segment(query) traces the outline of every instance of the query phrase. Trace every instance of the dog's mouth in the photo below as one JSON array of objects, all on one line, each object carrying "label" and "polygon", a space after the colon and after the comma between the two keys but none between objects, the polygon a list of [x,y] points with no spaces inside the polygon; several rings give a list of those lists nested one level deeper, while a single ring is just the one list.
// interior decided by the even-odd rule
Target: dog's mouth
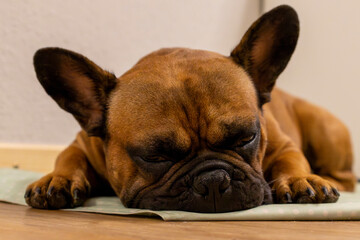
[{"label": "dog's mouth", "polygon": [[221,160],[207,160],[197,165],[191,170],[180,176],[170,184],[165,185],[145,192],[137,202],[131,207],[158,210],[178,210],[208,213],[216,213],[243,210],[255,207],[264,204],[268,204],[272,203],[272,198],[270,188],[262,176],[254,171],[244,170],[233,166],[226,162]]}]

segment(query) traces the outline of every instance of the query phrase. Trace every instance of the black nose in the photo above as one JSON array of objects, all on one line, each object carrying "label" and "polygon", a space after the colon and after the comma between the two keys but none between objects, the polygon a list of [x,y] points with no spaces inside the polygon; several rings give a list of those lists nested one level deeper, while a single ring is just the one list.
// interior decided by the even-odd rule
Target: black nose
[{"label": "black nose", "polygon": [[221,194],[225,192],[229,187],[230,185],[231,179],[229,175],[225,170],[221,169],[217,169],[215,170],[214,170],[203,172],[195,178],[193,184],[193,188],[196,192],[205,197],[209,196],[216,197],[221,196]]}]

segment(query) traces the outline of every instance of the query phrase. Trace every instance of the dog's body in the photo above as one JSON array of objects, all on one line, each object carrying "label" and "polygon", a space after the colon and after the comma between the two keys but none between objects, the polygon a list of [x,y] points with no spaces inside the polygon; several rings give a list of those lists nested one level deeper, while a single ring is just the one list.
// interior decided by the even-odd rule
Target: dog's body
[{"label": "dog's body", "polygon": [[158,209],[172,209],[205,212],[221,212],[245,209],[272,202],[271,186],[279,203],[298,202],[335,202],[339,195],[336,189],[350,191],[354,188],[354,177],[351,171],[352,163],[352,153],[349,133],[342,123],[326,111],[277,89],[272,90],[275,80],[285,67],[296,45],[298,26],[296,13],[288,6],[281,6],[266,14],[255,23],[229,57],[206,51],[183,49],[162,49],[143,58],[130,70],[118,79],[79,54],[61,49],[45,49],[38,51],[34,59],[38,78],[44,87],[60,106],[74,115],[83,128],[75,140],[59,157],[54,171],[28,187],[25,197],[28,204],[38,208],[61,208],[81,205],[89,194],[103,194],[113,190],[127,207]]}]

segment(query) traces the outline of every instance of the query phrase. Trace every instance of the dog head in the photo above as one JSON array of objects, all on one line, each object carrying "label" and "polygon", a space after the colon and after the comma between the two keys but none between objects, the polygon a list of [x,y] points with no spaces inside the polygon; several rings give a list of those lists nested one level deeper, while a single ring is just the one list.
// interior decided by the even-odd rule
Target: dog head
[{"label": "dog head", "polygon": [[131,69],[119,78],[101,68],[80,54],[58,48],[49,48],[41,49],[34,55],[34,64],[38,79],[50,96],[65,110],[73,114],[88,135],[103,138],[108,179],[116,193],[126,207],[146,208],[158,210],[184,210],[202,212],[221,212],[245,209],[271,202],[271,193],[262,173],[262,160],[265,154],[267,137],[262,114],[262,106],[270,100],[270,94],[276,79],[286,66],[294,50],[298,38],[299,26],[296,12],[288,6],[280,6],[265,14],[252,25],[230,56],[224,56],[212,52],[179,48],[162,49],[145,56]]}]

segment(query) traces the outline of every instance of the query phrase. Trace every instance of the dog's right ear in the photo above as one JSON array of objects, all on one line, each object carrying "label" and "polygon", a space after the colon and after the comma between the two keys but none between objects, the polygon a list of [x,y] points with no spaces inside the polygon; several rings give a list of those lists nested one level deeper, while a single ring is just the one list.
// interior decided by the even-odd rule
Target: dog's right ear
[{"label": "dog's right ear", "polygon": [[89,136],[97,136],[104,137],[106,107],[108,98],[110,91],[114,89],[116,84],[116,79],[115,75],[104,70],[88,59],[81,55],[71,51],[59,48],[44,48],[37,51],[34,56],[34,65],[37,77],[41,84],[49,95],[55,100],[60,107],[69,112],[77,119],[83,129],[87,132]]}]

